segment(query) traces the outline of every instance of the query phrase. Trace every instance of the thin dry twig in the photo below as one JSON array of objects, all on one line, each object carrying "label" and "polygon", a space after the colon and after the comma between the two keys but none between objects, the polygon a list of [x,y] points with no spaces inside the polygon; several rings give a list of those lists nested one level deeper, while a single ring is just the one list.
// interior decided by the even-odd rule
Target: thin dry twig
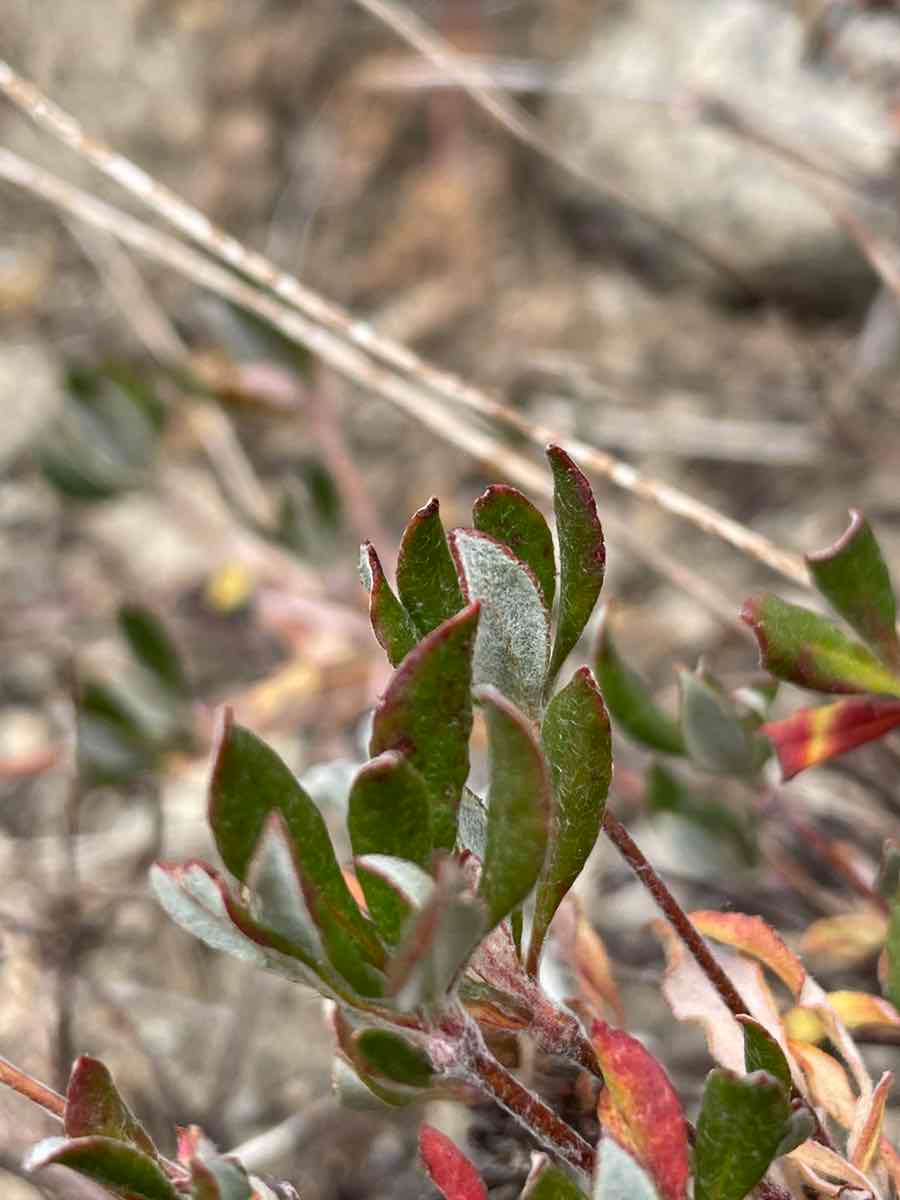
[{"label": "thin dry twig", "polygon": [[[439,370],[403,346],[381,336],[367,323],[356,319],[220,229],[205,216],[129,160],[87,136],[76,121],[0,59],[0,90],[31,118],[209,252],[272,292],[304,318],[302,334],[299,324],[291,334],[348,377],[372,387],[377,373],[379,382],[375,390],[449,440],[462,445],[449,431],[453,429],[469,438],[468,451],[484,461],[497,461],[498,450],[484,455],[485,437],[470,429],[463,430],[457,420],[437,406],[431,392],[478,415],[512,428],[536,445],[563,440],[545,426],[535,426],[480,389],[450,373]],[[589,471],[718,537],[796,583],[809,583],[803,559],[775,546],[771,541],[662,481],[647,478],[630,465],[580,441],[566,440],[566,446]],[[5,151],[3,176],[61,203],[61,180],[39,188],[37,169]],[[103,205],[108,220],[100,226],[115,231],[114,210]],[[278,318],[265,317],[283,330],[287,315],[278,307]],[[387,367],[405,378],[389,380],[379,366]],[[144,252],[151,252],[147,230],[141,236]],[[83,214],[96,225],[99,201],[93,201],[93,217]],[[256,297],[257,312],[269,298]],[[322,350],[326,338],[331,348],[331,358]],[[348,368],[351,356],[357,364],[352,374]],[[69,189],[70,212],[74,189]],[[371,361],[362,364],[360,354]]]},{"label": "thin dry twig", "polygon": [[684,233],[681,229],[650,211],[608,179],[601,179],[583,163],[562,152],[545,138],[539,125],[519,104],[482,83],[472,71],[469,63],[409,9],[391,0],[355,0],[356,4],[391,29],[394,33],[428,60],[510,135],[528,148],[580,182],[614,200],[618,205],[635,213],[643,220],[659,229],[749,297],[757,298],[759,290],[736,267],[710,248]]},{"label": "thin dry twig", "polygon": [[[468,425],[417,382],[405,379],[374,362],[348,341],[284,306],[279,300],[246,283],[204,255],[53,176],[11,152],[0,148],[0,176],[38,195],[77,218],[113,233],[131,248],[166,265],[195,282],[268,321],[286,335],[298,341],[337,372],[363,388],[382,396],[439,436],[493,470],[498,471],[528,491],[549,500],[553,494],[544,470],[485,430]],[[631,554],[687,592],[730,629],[746,632],[735,616],[734,606],[704,579],[661,550],[647,545],[622,522],[608,515],[604,518],[607,530]],[[557,440],[551,431],[541,430],[548,440]],[[794,557],[777,552],[787,559]]]}]

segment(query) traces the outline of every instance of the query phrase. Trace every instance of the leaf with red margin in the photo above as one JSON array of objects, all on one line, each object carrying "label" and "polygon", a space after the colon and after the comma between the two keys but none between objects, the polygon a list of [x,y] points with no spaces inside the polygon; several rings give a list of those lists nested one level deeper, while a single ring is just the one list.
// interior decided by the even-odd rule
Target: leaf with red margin
[{"label": "leaf with red margin", "polygon": [[887,566],[873,532],[863,514],[857,510],[850,510],[850,525],[832,545],[821,551],[805,556],[811,574],[818,589],[832,606],[879,655],[896,669],[900,667],[900,643],[896,628],[896,601]]},{"label": "leaf with red margin", "polygon": [[30,1172],[52,1165],[64,1166],[108,1189],[123,1200],[178,1200],[178,1194],[158,1162],[133,1145],[104,1136],[93,1136],[74,1139],[50,1138],[38,1143],[30,1152],[25,1161],[25,1169]]},{"label": "leaf with red margin", "polygon": [[594,1020],[591,1037],[606,1083],[599,1100],[598,1115],[602,1123],[625,1148],[633,1154],[653,1179],[663,1200],[685,1200],[689,1170],[687,1129],[681,1105],[664,1069],[638,1040],[600,1020]]},{"label": "leaf with red margin", "polygon": [[67,1086],[64,1125],[66,1134],[70,1139],[98,1135],[129,1143],[154,1158],[159,1158],[154,1143],[139,1121],[133,1115],[118,1092],[111,1074],[105,1064],[87,1055],[78,1057],[73,1067]]},{"label": "leaf with red margin", "polygon": [[605,543],[593,493],[589,481],[567,453],[559,446],[549,445],[546,452],[554,478],[554,506],[560,553],[560,581],[556,636],[547,676],[547,689],[551,686],[567,656],[575,646],[589,619],[601,591],[605,572]]},{"label": "leaf with red margin", "polygon": [[891,695],[900,695],[900,678],[884,665],[866,646],[844,634],[834,622],[808,609],[788,603],[769,593],[764,593],[746,600],[740,616],[752,629],[760,648],[761,664],[770,674],[804,688],[825,693],[873,693]]},{"label": "leaf with red margin", "polygon": [[419,1130],[419,1147],[423,1163],[432,1181],[447,1200],[487,1200],[487,1190],[478,1173],[470,1161],[447,1136],[430,1126],[424,1124]]},{"label": "leaf with red margin", "polygon": [[848,1141],[848,1158],[854,1166],[866,1172],[878,1154],[888,1095],[893,1079],[892,1072],[884,1072],[870,1097],[861,1097],[857,1107],[856,1117]]},{"label": "leaf with red margin", "polygon": [[404,532],[399,550],[396,576],[400,600],[422,635],[428,634],[463,608],[465,603],[440,516],[439,501],[433,497],[413,515]]},{"label": "leaf with red margin", "polygon": [[374,757],[388,750],[399,750],[423,777],[432,794],[432,828],[435,848],[451,850],[455,844],[458,806],[469,769],[469,740],[472,724],[472,659],[481,606],[476,601],[432,631],[410,652],[394,674],[374,713],[370,751]]},{"label": "leaf with red margin", "polygon": [[782,980],[797,999],[808,976],[802,963],[777,934],[762,918],[745,914],[698,910],[689,914],[691,922],[703,935],[730,946],[747,955],[760,961]]},{"label": "leaf with red margin", "polygon": [[419,633],[411,617],[390,588],[377,553],[371,543],[365,541],[360,549],[360,578],[369,595],[369,615],[372,628],[377,640],[386,652],[391,665],[396,667],[419,640]]},{"label": "leaf with red margin", "polygon": [[518,490],[507,485],[491,485],[476,501],[473,510],[473,524],[477,530],[487,534],[508,547],[514,555],[531,569],[538,583],[547,610],[552,609],[556,584],[556,567],[552,535],[543,514]]},{"label": "leaf with red margin", "polygon": [[784,720],[763,725],[760,730],[773,744],[785,780],[791,779],[801,771],[820,764],[876,739],[900,725],[900,701],[862,698],[840,701],[823,707],[803,709]]}]

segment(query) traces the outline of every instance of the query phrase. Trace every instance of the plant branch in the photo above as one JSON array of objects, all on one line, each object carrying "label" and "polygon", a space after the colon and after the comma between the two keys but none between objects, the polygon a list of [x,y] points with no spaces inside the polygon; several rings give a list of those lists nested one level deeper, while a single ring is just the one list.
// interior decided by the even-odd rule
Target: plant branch
[{"label": "plant branch", "polygon": [[[533,462],[485,430],[468,425],[416,380],[409,380],[378,365],[346,339],[315,324],[274,297],[243,281],[202,253],[91,196],[7,150],[0,148],[0,176],[93,226],[112,233],[130,248],[172,269],[202,287],[259,316],[293,340],[301,343],[338,373],[364,389],[380,395],[421,424],[483,464],[501,472],[526,490],[552,500],[552,491],[545,474]],[[751,636],[746,626],[736,618],[735,607],[704,579],[658,548],[647,545],[625,522],[608,513],[604,515],[604,527],[627,551],[697,600],[731,631]],[[536,441],[561,440],[551,431],[541,429]]]},{"label": "plant branch", "polygon": [[722,277],[749,299],[759,299],[759,288],[732,264],[707,245],[688,235],[680,228],[646,208],[609,179],[602,179],[583,162],[564,153],[544,136],[540,126],[521,105],[481,82],[469,63],[413,12],[392,0],[355,0],[357,5],[388,27],[447,77],[484,112],[517,141],[567,174],[636,215],[649,225],[661,231]]},{"label": "plant branch", "polygon": [[[614,814],[608,808],[604,811],[603,828],[641,883],[648,891],[725,1005],[734,1017],[752,1016],[752,1012],[727,974],[714,957],[704,939],[649,861]],[[796,1088],[792,1088],[792,1095],[806,1104],[815,1123],[814,1138],[822,1144],[833,1150],[833,1143],[812,1107]]]},{"label": "plant branch", "polygon": [[4,1058],[0,1056],[0,1082],[45,1110],[48,1114],[61,1121],[64,1119],[66,1102],[63,1096],[18,1068]]},{"label": "plant branch", "polygon": [[736,1017],[751,1015],[749,1008],[723,969],[713,956],[701,934],[697,930],[658,874],[622,824],[607,807],[604,813],[603,828],[641,883],[645,887],[731,1013]]},{"label": "plant branch", "polygon": [[[379,387],[379,393],[416,417],[419,407],[431,407],[430,427],[437,432],[433,410],[438,398],[515,429],[535,445],[562,440],[551,429],[531,423],[480,389],[449,372],[442,371],[310,289],[218,227],[211,220],[128,159],[86,135],[78,122],[0,59],[0,91],[41,127],[113,180],[221,262],[243,273],[306,319],[306,328],[340,343],[348,353],[355,352],[403,377],[394,381],[414,390],[417,404],[401,403],[395,393]],[[607,478],[616,486],[653,503],[762,562],[791,581],[805,585],[809,582],[803,560],[676,488],[644,476],[629,464],[583,442],[566,439],[567,447],[587,469]],[[36,192],[39,172],[32,166],[30,183],[23,180],[23,161],[6,150],[2,175]],[[299,337],[311,350],[347,376],[354,379],[310,337],[295,332],[289,336]],[[109,218],[102,226],[122,238],[121,221],[115,222],[116,210],[103,205]],[[448,415],[439,407],[448,441]],[[56,179],[57,203],[62,182]],[[284,329],[271,315],[266,319]],[[151,241],[144,238],[144,253]]]}]

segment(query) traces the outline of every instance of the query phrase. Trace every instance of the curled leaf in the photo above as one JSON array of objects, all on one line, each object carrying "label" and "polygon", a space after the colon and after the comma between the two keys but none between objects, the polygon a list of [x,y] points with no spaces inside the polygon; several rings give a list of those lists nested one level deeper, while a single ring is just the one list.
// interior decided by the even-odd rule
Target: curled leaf
[{"label": "curled leaf", "polygon": [[805,967],[779,936],[762,918],[745,914],[710,911],[692,911],[690,918],[695,927],[704,935],[732,947],[760,961],[778,976],[797,998],[800,994],[807,978]]},{"label": "curled leaf", "polygon": [[878,654],[895,669],[900,669],[900,643],[896,628],[896,601],[887,566],[873,531],[862,513],[851,509],[849,526],[837,541],[822,551],[806,555],[806,560],[815,584],[831,605]]},{"label": "curled leaf", "polygon": [[826,693],[871,693],[900,695],[900,678],[884,665],[866,646],[848,637],[831,621],[810,610],[786,602],[770,594],[762,594],[746,601],[740,616],[752,629],[759,645],[762,666],[774,676],[803,688]]}]

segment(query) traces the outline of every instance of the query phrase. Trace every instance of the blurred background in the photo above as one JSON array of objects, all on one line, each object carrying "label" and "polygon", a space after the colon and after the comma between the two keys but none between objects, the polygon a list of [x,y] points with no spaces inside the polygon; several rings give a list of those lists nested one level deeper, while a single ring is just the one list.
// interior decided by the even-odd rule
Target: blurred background
[{"label": "blurred background", "polygon": [[[528,145],[465,94],[442,65],[419,55],[364,3],[326,0],[0,0],[0,54],[85,124],[247,243],[392,338],[499,395],[527,421],[608,450],[796,551],[821,547],[843,530],[848,506],[864,507],[891,562],[900,554],[897,302],[866,261],[875,239],[892,249],[899,226],[900,17],[894,4],[820,0],[409,0],[408,8],[462,57],[470,84],[520,111]],[[0,1053],[59,1088],[76,1053],[100,1054],[155,1134],[195,1121],[225,1150],[253,1139],[252,1166],[295,1183],[305,1200],[426,1195],[415,1165],[416,1115],[337,1114],[330,1093],[330,1042],[316,1000],[190,943],[154,906],[144,882],[149,861],[212,853],[203,813],[206,760],[216,709],[226,702],[300,772],[338,830],[347,775],[365,755],[365,718],[388,673],[370,632],[356,569],[359,541],[370,538],[391,565],[406,517],[436,494],[447,525],[469,524],[472,500],[503,471],[471,457],[225,304],[0,179]],[[599,511],[610,520],[606,590],[621,650],[672,706],[676,667],[704,657],[730,685],[751,677],[757,657],[735,621],[744,597],[765,586],[802,598],[759,563],[597,479]],[[746,826],[773,798],[717,795],[741,828],[648,811],[639,752],[621,745],[614,803],[690,907],[730,903],[793,930],[849,908],[839,885],[795,860],[797,833],[783,823],[761,838]],[[652,912],[618,865],[601,854],[579,885],[583,903],[609,947],[630,1018],[689,1093],[700,1084],[699,1035],[672,1022],[658,991],[660,950],[644,929]],[[790,786],[799,806],[835,838],[875,843],[896,829],[896,798],[882,786],[883,749]],[[146,689],[118,620],[123,604],[151,609],[181,649],[187,682],[174,699]],[[0,1093],[0,1190],[12,1200],[77,1195],[70,1180],[25,1180],[18,1167],[23,1148],[50,1128],[17,1097]],[[0,101],[0,145],[127,209],[127,198]],[[481,1163],[498,1196],[518,1194],[530,1148],[489,1109],[472,1119]],[[832,984],[875,976],[858,938],[843,960],[826,955],[820,969]],[[531,455],[527,441],[493,430],[496,446]]]}]

